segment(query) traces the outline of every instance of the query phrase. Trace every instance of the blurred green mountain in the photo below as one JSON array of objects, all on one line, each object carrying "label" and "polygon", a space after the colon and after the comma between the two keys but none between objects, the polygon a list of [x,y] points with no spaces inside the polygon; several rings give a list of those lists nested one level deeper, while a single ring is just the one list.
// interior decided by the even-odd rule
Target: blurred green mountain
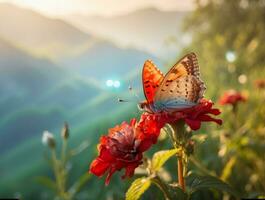
[{"label": "blurred green mountain", "polygon": [[[68,106],[67,104],[70,100],[85,94],[80,89],[85,87],[87,90],[98,91],[95,87],[91,86],[87,83],[79,86],[78,90],[69,86],[67,90],[59,88],[56,91],[56,95],[51,94],[50,89],[63,82],[67,76],[68,78],[70,73],[48,60],[34,57],[27,53],[17,48],[13,45],[3,40],[0,40],[0,110],[1,118],[0,127],[1,133],[0,148],[2,152],[5,149],[18,145],[21,140],[24,140],[31,136],[43,131],[47,126],[51,128],[56,124],[62,122],[64,118],[63,110]],[[68,96],[68,98],[60,98],[61,95]],[[50,95],[44,95],[50,93]],[[78,83],[73,82],[77,85]]]},{"label": "blurred green mountain", "polygon": [[1,94],[5,94],[0,96],[0,101],[2,105],[6,102],[9,104],[14,101],[14,104],[10,107],[1,106],[1,114],[5,114],[2,109],[10,111],[19,108],[16,106],[32,103],[42,94],[55,84],[60,81],[65,77],[67,73],[61,68],[49,60],[34,57],[10,43],[0,38],[0,90]]},{"label": "blurred green mountain", "polygon": [[[20,141],[40,133],[45,129],[50,129],[54,128],[55,124],[61,124],[65,119],[77,125],[81,121],[98,118],[109,108],[110,111],[118,107],[117,96],[128,88],[121,88],[120,90],[108,91],[103,84],[96,80],[85,76],[80,72],[74,68],[61,67],[46,59],[37,58],[17,48],[13,45],[1,39],[0,44],[0,84],[0,92],[1,90],[0,105],[1,119],[0,128],[1,134],[0,149],[3,150],[19,144]],[[90,63],[90,69],[93,69]],[[15,140],[12,138],[18,138]]]},{"label": "blurred green mountain", "polygon": [[131,48],[119,48],[113,43],[102,40],[96,40],[89,46],[73,56],[69,56],[63,59],[62,62],[63,65],[68,67],[77,71],[81,74],[87,77],[93,77],[99,80],[106,80],[110,78],[114,78],[119,79],[128,73],[136,69],[140,72],[143,64],[145,60],[149,59],[153,59],[155,62],[160,63],[158,59],[154,56],[150,54],[143,51],[138,50]]}]

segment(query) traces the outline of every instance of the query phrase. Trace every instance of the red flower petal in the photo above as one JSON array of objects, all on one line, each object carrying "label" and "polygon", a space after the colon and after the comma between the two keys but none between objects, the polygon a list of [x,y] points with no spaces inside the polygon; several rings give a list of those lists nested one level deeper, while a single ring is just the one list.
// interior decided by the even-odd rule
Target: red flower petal
[{"label": "red flower petal", "polygon": [[132,177],[134,174],[135,168],[137,168],[139,164],[137,163],[138,164],[133,164],[126,167],[126,169],[125,173],[122,177],[123,179],[127,177]]},{"label": "red flower petal", "polygon": [[114,162],[112,161],[116,159],[111,155],[111,154],[109,150],[108,150],[104,145],[101,149],[99,157],[103,160],[107,162]]},{"label": "red flower petal", "polygon": [[195,120],[186,118],[185,121],[189,127],[193,130],[198,130],[200,128],[201,124],[202,123],[198,120]]},{"label": "red flower petal", "polygon": [[[97,176],[101,176],[107,171],[108,171],[105,183],[107,185],[109,184],[111,177],[115,171],[118,171],[124,168],[125,169],[125,173],[123,177],[131,177],[134,173],[135,168],[139,166],[143,162],[141,162],[143,155],[142,155],[144,151],[151,147],[151,146],[156,140],[159,134],[161,127],[153,127],[157,123],[146,121],[142,121],[142,125],[146,122],[147,127],[150,127],[146,130],[144,127],[137,124],[134,118],[129,124],[125,122],[110,129],[107,136],[102,136],[100,139],[100,143],[98,147],[99,152],[99,156],[92,162],[90,167],[90,171]],[[149,128],[152,132],[148,132]],[[143,131],[147,131],[147,132],[143,133]]]},{"label": "red flower petal", "polygon": [[89,171],[95,175],[100,177],[101,176],[104,174],[109,167],[110,165],[110,163],[105,162],[102,160],[98,158],[94,160],[91,164],[90,169]]},{"label": "red flower petal", "polygon": [[113,174],[116,170],[115,168],[111,167],[106,178],[105,183],[106,187],[108,184],[109,186],[110,180]]},{"label": "red flower petal", "polygon": [[153,140],[145,139],[146,140],[142,140],[141,144],[139,145],[138,150],[141,152],[147,151],[154,143],[154,141]]},{"label": "red flower petal", "polygon": [[[203,99],[199,102],[199,104],[190,108],[177,111],[178,112],[170,113],[160,113],[152,114],[148,113],[142,115],[142,120],[145,121],[140,124],[149,130],[147,131],[143,131],[143,133],[148,132],[148,134],[153,133],[153,136],[155,132],[156,137],[154,138],[157,138],[160,132],[160,129],[167,123],[176,123],[180,120],[183,119],[186,123],[193,130],[198,130],[201,126],[201,122],[215,122],[219,124],[223,123],[220,119],[216,119],[210,116],[210,115],[214,115],[216,116],[222,113],[218,110],[220,109],[212,108],[213,104],[213,102],[209,100]],[[151,128],[147,126],[151,126],[153,128]],[[158,130],[153,130],[156,129]]]},{"label": "red flower petal", "polygon": [[211,121],[215,122],[220,125],[222,124],[222,120],[218,119],[215,119],[207,115],[200,115],[199,118],[201,121],[205,121],[205,122],[207,121]]}]

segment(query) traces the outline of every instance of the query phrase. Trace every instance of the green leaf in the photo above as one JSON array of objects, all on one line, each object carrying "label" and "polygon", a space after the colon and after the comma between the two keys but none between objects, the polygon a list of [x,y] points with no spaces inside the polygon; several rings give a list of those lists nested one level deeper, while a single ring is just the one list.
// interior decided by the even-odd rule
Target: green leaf
[{"label": "green leaf", "polygon": [[211,176],[201,176],[193,174],[192,174],[186,178],[187,184],[188,188],[189,186],[190,191],[189,193],[191,194],[196,191],[198,190],[205,189],[214,189],[225,192],[229,193],[237,197],[239,196],[237,192],[226,183],[219,179],[215,177]]},{"label": "green leaf", "polygon": [[154,172],[159,170],[169,158],[176,154],[181,150],[179,149],[174,149],[170,150],[166,150],[160,151],[154,154],[153,158],[152,159],[151,166],[151,170]]},{"label": "green leaf", "polygon": [[232,170],[237,160],[235,159],[237,159],[236,156],[234,156],[230,158],[229,161],[228,161],[223,169],[221,177],[222,180],[227,180],[230,176],[232,174]]},{"label": "green leaf", "polygon": [[37,182],[42,185],[45,186],[50,189],[54,191],[56,191],[56,184],[53,180],[48,177],[44,176],[39,176],[35,178],[36,182]]},{"label": "green leaf", "polygon": [[151,180],[148,178],[144,177],[136,179],[133,183],[132,183],[130,187],[126,193],[126,200],[138,200],[145,191],[149,188],[151,184]]},{"label": "green leaf", "polygon": [[180,187],[176,186],[170,185],[162,180],[160,177],[157,176],[151,179],[154,184],[163,192],[165,200],[187,200],[187,195]]},{"label": "green leaf", "polygon": [[172,195],[173,199],[180,200],[186,200],[188,199],[188,195],[179,187],[174,187],[170,186],[169,189],[170,194]]}]

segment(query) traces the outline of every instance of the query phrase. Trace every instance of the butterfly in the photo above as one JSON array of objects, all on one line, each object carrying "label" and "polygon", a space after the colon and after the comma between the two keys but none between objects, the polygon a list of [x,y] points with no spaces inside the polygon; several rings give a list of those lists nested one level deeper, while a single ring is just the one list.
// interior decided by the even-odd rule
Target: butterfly
[{"label": "butterfly", "polygon": [[169,113],[184,109],[189,108],[196,105],[203,97],[206,88],[204,82],[201,80],[197,58],[195,53],[189,53],[179,60],[168,72],[165,76],[163,74],[153,63],[151,60],[147,60],[144,64],[142,72],[142,79],[143,89],[146,99],[146,101],[139,103],[139,108],[151,113],[168,112]]}]

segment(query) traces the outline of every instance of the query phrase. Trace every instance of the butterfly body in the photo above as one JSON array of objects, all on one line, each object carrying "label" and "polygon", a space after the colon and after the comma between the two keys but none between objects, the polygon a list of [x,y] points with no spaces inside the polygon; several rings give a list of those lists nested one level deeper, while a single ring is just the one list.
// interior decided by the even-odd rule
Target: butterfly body
[{"label": "butterfly body", "polygon": [[170,112],[176,111],[191,107],[196,105],[198,103],[188,102],[182,99],[171,99],[173,100],[163,101],[158,101],[153,103],[141,102],[139,106],[140,108],[141,109],[150,113]]},{"label": "butterfly body", "polygon": [[203,96],[205,90],[205,86],[203,82],[200,78],[199,68],[196,56],[193,52],[185,56],[169,70],[169,72],[164,76],[156,66],[149,60],[145,62],[143,69],[142,75],[143,87],[144,93],[146,97],[146,101],[140,104],[141,108],[148,112],[154,113],[163,112],[173,112],[184,109],[189,108],[196,105]]}]

